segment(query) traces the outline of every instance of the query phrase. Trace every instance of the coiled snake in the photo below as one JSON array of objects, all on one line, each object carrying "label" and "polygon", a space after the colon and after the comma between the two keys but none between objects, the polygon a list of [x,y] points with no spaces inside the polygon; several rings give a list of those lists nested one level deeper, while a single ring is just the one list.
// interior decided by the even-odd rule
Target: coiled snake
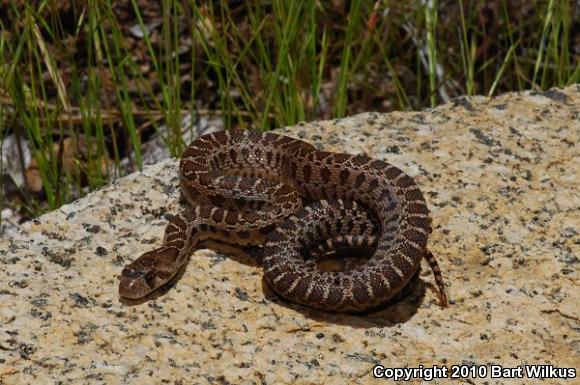
[{"label": "coiled snake", "polygon": [[[428,209],[422,194],[413,179],[391,164],[364,156],[321,151],[303,141],[279,135],[246,131],[223,131],[198,137],[184,152],[180,164],[180,182],[182,190],[190,206],[169,220],[162,246],[142,255],[123,269],[119,289],[120,296],[133,299],[144,297],[169,281],[184,264],[193,248],[206,239],[217,239],[240,245],[263,245],[261,262],[267,282],[275,292],[289,300],[323,310],[339,312],[355,312],[367,310],[387,302],[404,287],[418,270],[422,258],[427,258],[435,277],[443,306],[447,304],[441,273],[436,260],[427,249],[427,239],[432,230]],[[346,248],[373,249],[374,253],[363,263],[346,270],[327,270],[320,268],[319,263],[326,252]],[[303,207],[303,199],[313,202]]]}]

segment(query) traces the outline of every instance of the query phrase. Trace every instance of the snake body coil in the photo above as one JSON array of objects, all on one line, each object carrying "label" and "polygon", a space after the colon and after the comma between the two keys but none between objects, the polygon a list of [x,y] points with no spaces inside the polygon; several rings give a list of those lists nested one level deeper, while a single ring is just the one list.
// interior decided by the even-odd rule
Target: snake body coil
[{"label": "snake body coil", "polygon": [[[194,246],[207,239],[217,239],[241,245],[264,245],[262,262],[267,282],[277,293],[291,301],[328,311],[343,312],[363,311],[385,303],[401,290],[418,270],[422,258],[427,258],[434,273],[443,304],[447,304],[441,273],[435,259],[427,249],[427,239],[432,230],[428,209],[422,194],[413,179],[391,164],[364,156],[320,151],[308,143],[284,136],[246,131],[224,131],[198,137],[184,152],[180,164],[180,181],[182,190],[190,206],[169,220],[162,246],[141,256],[123,269],[119,289],[120,295],[129,298],[142,298],[168,281],[180,270]],[[311,250],[319,253],[347,247],[374,249],[374,253],[365,262],[346,271],[327,271],[320,268],[316,259],[304,257]],[[302,208],[303,198],[314,202]]]}]

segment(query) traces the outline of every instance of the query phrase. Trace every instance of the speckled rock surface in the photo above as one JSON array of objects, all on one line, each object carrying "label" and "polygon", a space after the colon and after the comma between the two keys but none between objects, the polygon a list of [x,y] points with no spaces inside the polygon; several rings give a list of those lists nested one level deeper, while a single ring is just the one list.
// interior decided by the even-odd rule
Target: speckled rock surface
[{"label": "speckled rock surface", "polygon": [[[171,384],[357,384],[381,382],[372,377],[372,367],[378,363],[387,368],[446,366],[465,364],[486,365],[487,379],[471,378],[458,383],[515,384],[531,383],[527,378],[513,380],[490,378],[490,364],[511,367],[528,364],[543,364],[580,369],[580,287],[578,277],[580,246],[580,152],[580,85],[564,89],[538,93],[509,94],[492,99],[482,97],[462,98],[428,112],[369,113],[342,120],[299,125],[278,131],[304,139],[326,149],[352,153],[364,152],[395,164],[416,178],[431,208],[435,230],[429,241],[447,280],[450,308],[439,308],[435,292],[427,286],[434,281],[425,263],[419,286],[406,300],[363,316],[327,314],[286,303],[271,293],[262,281],[262,272],[250,256],[238,253],[221,254],[208,250],[197,250],[180,279],[170,289],[151,301],[139,304],[122,304],[117,293],[118,276],[124,264],[161,242],[165,214],[180,208],[176,160],[158,163],[27,224],[16,237],[0,242],[0,384],[162,383]],[[547,379],[542,384],[579,384],[577,379]],[[448,384],[450,379],[439,379],[430,383]],[[405,383],[423,383],[417,378]]]}]

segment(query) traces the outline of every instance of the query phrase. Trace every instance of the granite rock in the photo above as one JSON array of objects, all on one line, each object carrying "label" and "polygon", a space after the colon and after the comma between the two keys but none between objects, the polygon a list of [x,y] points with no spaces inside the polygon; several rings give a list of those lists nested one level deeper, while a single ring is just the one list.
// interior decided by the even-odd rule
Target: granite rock
[{"label": "granite rock", "polygon": [[[180,209],[176,159],[164,161],[121,179],[73,203],[25,224],[16,236],[0,241],[0,384],[162,383],[171,384],[353,384],[376,383],[371,371],[378,363],[386,368],[479,365],[488,369],[487,379],[471,378],[465,382],[480,384],[529,384],[529,379],[490,378],[491,364],[514,369],[521,365],[541,364],[579,369],[580,343],[580,295],[578,273],[580,249],[580,158],[578,148],[580,132],[580,85],[573,85],[563,89],[508,94],[494,98],[466,97],[424,112],[367,113],[339,120],[299,124],[276,131],[303,139],[327,150],[367,154],[393,163],[413,176],[425,194],[435,225],[428,246],[438,258],[447,283],[450,307],[439,307],[432,276],[425,262],[419,285],[407,298],[389,307],[359,316],[330,314],[287,303],[269,291],[252,256],[239,252],[196,251],[181,277],[169,289],[147,302],[131,304],[119,300],[116,286],[122,266],[161,242],[166,214]],[[578,384],[577,379],[546,379],[542,384]],[[448,384],[450,379],[438,379],[430,383]],[[404,383],[419,384],[425,380],[416,378]]]}]

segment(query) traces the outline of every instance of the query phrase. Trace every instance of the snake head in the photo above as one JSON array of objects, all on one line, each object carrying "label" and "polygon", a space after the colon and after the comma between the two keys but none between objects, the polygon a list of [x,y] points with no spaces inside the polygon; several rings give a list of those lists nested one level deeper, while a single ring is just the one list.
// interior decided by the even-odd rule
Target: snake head
[{"label": "snake head", "polygon": [[164,269],[164,262],[167,262],[176,256],[177,252],[175,248],[162,248],[144,254],[132,263],[126,266],[122,271],[119,286],[119,295],[124,298],[131,299],[138,299],[146,296],[169,281],[174,274],[169,272]]},{"label": "snake head", "polygon": [[149,283],[154,283],[155,279],[151,271],[147,272],[134,269],[129,266],[122,270],[119,286],[119,293],[121,297],[132,299],[138,299],[144,297],[156,288],[150,286]]}]

